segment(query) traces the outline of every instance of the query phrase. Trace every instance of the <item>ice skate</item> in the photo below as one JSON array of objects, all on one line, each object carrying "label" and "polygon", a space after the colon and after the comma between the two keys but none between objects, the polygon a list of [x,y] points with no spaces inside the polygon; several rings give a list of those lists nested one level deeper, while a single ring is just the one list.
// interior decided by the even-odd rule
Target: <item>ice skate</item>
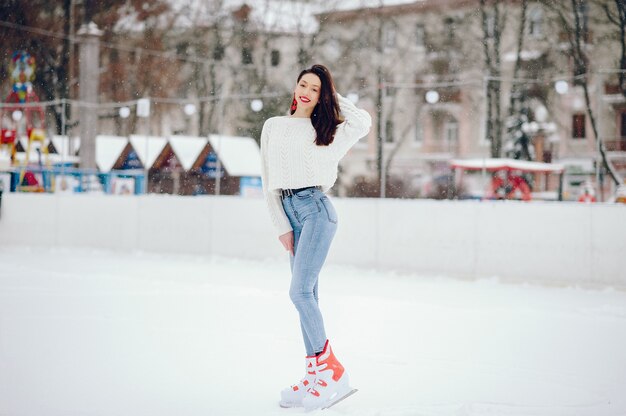
[{"label": "ice skate", "polygon": [[315,355],[310,357],[306,357],[305,374],[304,378],[294,385],[281,391],[281,398],[279,405],[284,408],[299,407],[303,406],[302,402],[308,389],[311,387],[315,379],[315,371],[316,359]]},{"label": "ice skate", "polygon": [[320,408],[324,409],[330,407],[356,392],[349,384],[349,378],[347,373],[344,368],[334,355],[334,354],[327,340],[323,352],[317,357],[315,367],[315,382],[307,392],[302,402],[306,411],[309,411]]}]

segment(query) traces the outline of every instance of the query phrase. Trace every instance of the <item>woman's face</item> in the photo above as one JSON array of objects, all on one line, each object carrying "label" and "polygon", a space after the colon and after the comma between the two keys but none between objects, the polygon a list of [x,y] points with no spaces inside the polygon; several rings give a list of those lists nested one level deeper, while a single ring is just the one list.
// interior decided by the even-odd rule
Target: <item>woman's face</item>
[{"label": "woman's face", "polygon": [[298,107],[307,108],[314,108],[319,101],[321,92],[321,81],[319,77],[312,73],[305,73],[298,82],[294,91]]}]

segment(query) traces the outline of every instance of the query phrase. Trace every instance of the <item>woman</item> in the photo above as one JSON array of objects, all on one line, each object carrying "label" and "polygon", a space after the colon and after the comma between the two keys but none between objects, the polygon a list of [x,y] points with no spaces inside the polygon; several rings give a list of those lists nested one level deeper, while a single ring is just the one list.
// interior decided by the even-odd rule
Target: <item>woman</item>
[{"label": "woman", "polygon": [[353,392],[349,386],[347,373],[334,355],[326,337],[322,316],[318,304],[318,276],[327,255],[337,227],[337,215],[331,202],[325,194],[334,184],[337,178],[338,163],[352,146],[369,132],[372,120],[367,112],[357,108],[347,99],[336,93],[330,71],[322,65],[314,65],[299,74],[294,92],[290,115],[270,118],[264,123],[261,140],[263,189],[271,217],[283,246],[289,252],[292,275],[290,297],[299,313],[306,354],[304,378],[297,384],[282,391],[280,405],[284,407],[304,406],[307,410],[330,406]]}]

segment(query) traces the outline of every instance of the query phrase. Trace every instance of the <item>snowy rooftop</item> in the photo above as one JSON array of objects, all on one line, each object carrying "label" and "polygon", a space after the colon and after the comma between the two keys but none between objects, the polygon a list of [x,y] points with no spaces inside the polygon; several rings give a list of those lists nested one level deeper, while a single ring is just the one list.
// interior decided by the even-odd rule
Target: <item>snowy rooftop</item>
[{"label": "snowy rooftop", "polygon": [[157,136],[131,135],[130,138],[130,142],[137,154],[137,155],[144,166],[153,166],[154,163],[163,150],[167,143],[167,139],[163,137]]},{"label": "snowy rooftop", "polygon": [[[232,176],[261,176],[260,148],[254,139],[246,137],[211,135],[208,139],[204,137],[176,135],[168,138],[157,136],[131,135],[130,142],[141,162],[153,167],[156,160],[168,143],[184,169],[189,170],[197,160],[205,146],[209,142],[218,155],[228,174]],[[96,162],[99,169],[104,172],[110,171],[122,153],[129,141],[127,137],[106,135],[98,135],[96,139]],[[31,160],[36,161],[37,157],[36,151],[32,151]],[[59,155],[49,155],[55,161],[59,159]],[[22,153],[17,153],[17,158],[24,157]],[[75,144],[79,145],[78,138]],[[66,161],[71,159],[65,156]]]},{"label": "snowy rooftop", "polygon": [[260,150],[258,145],[254,139],[246,137],[223,136],[217,135],[209,135],[209,141],[212,147],[220,157],[220,159],[229,175],[234,176],[252,176],[261,177],[261,167]]},{"label": "snowy rooftop", "polygon": [[[250,18],[252,26],[267,32],[292,33],[304,33],[309,34],[316,33],[320,27],[314,15],[323,10],[321,3],[304,1],[274,0],[254,0],[250,1],[236,0],[227,0],[220,2],[208,2],[201,0],[169,0],[171,11],[160,18],[160,24],[165,27],[169,26],[169,21],[174,21],[174,27],[181,29],[209,26],[221,22],[225,25],[230,24],[227,20],[235,11],[246,5],[252,7]],[[137,14],[132,7],[126,7],[123,16],[116,25],[116,31],[142,31],[145,27],[144,23],[139,21]]]},{"label": "snowy rooftop", "polygon": [[207,143],[207,139],[195,136],[183,136],[180,135],[176,136],[169,137],[169,142],[172,147],[173,152],[175,153],[179,161],[185,170],[189,170],[197,159],[200,153]]},{"label": "snowy rooftop", "polygon": [[105,135],[98,135],[96,138],[96,163],[98,168],[103,172],[109,172],[113,167],[115,163],[128,143],[128,139],[126,137]]},{"label": "snowy rooftop", "polygon": [[422,2],[424,0],[340,0],[342,1],[336,0],[325,2],[324,12],[340,11],[355,10],[371,8],[394,6],[418,3]]},{"label": "snowy rooftop", "polygon": [[[222,21],[224,25],[230,24],[224,20],[229,18],[235,11],[246,5],[251,8],[250,19],[252,26],[267,32],[280,33],[296,33],[313,34],[319,31],[319,23],[316,16],[322,13],[331,13],[335,11],[345,11],[419,3],[424,0],[332,0],[328,1],[282,0],[225,0],[221,2],[208,2],[201,0],[169,0],[170,12],[161,16],[159,24],[168,28],[172,20],[175,27],[181,29],[210,26]],[[122,17],[116,25],[116,31],[143,31],[145,27],[144,23],[138,20],[138,15],[132,7],[127,6]]]}]

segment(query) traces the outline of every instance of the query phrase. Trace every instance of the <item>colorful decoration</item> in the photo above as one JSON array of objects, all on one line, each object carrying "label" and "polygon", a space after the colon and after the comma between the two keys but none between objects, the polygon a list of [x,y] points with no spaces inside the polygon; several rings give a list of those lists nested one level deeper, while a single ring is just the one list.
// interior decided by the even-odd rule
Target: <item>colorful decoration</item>
[{"label": "colorful decoration", "polygon": [[35,78],[35,59],[27,51],[16,51],[13,54],[9,70],[11,79],[13,83],[13,92],[18,96],[18,102],[23,103],[27,102],[27,98],[32,92],[32,82]]},{"label": "colorful decoration", "polygon": [[35,78],[35,58],[25,51],[17,51],[13,53],[9,67],[9,75],[13,85],[11,91],[4,101],[10,105],[0,109],[0,120],[8,120],[12,125],[2,130],[0,144],[10,147],[11,161],[16,165],[16,143],[19,136],[26,136],[27,144],[20,166],[18,186],[20,190],[41,192],[50,187],[38,183],[34,174],[29,170],[31,150],[38,152],[38,166],[43,168],[42,154],[48,164],[48,148],[45,142],[46,138],[45,129],[45,114],[42,105],[25,105],[39,102],[39,98],[34,90],[32,82]]}]

